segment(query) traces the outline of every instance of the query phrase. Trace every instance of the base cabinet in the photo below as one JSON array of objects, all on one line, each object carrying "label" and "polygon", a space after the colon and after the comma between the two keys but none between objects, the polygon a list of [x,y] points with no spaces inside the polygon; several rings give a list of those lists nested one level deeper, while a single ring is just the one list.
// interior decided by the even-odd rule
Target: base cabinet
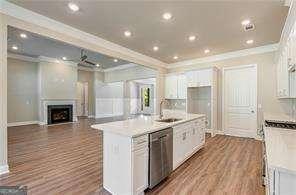
[{"label": "base cabinet", "polygon": [[133,182],[132,181],[133,186],[133,194],[138,195],[138,194],[142,194],[143,192],[148,186],[148,148],[141,148],[143,149],[139,149],[132,152],[132,164],[133,170],[132,168],[133,174],[133,178],[132,176]]},{"label": "base cabinet", "polygon": [[175,169],[201,148],[204,145],[205,141],[205,117],[201,118],[188,123],[178,125],[178,126],[173,127],[173,169]]},{"label": "base cabinet", "polygon": [[270,168],[268,170],[268,179],[266,185],[266,194],[269,195],[295,195],[296,193],[296,173],[292,173],[285,170]]}]

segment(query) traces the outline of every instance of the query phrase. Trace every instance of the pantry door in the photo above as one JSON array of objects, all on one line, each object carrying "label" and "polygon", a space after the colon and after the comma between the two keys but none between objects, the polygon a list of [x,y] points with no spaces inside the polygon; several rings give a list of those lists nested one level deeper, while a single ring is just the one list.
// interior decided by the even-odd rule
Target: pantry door
[{"label": "pantry door", "polygon": [[223,83],[222,112],[222,124],[224,133],[228,135],[244,137],[248,137],[255,138],[257,135],[257,65],[247,65],[243,66],[239,66],[229,67],[223,69]]}]

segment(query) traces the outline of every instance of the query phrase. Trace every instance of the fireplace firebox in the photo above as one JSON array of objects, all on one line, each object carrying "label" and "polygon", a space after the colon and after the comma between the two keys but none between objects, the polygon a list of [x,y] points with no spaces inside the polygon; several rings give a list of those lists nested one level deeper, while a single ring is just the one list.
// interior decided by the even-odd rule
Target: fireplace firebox
[{"label": "fireplace firebox", "polygon": [[68,122],[72,122],[73,120],[73,105],[48,105],[48,109],[47,107],[48,113],[48,118],[47,123],[50,124],[64,123]]}]

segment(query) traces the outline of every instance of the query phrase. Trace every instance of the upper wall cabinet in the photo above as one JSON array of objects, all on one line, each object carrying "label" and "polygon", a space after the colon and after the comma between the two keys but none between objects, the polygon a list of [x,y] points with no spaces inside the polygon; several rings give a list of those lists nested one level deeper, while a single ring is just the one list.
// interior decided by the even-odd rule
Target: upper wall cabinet
[{"label": "upper wall cabinet", "polygon": [[187,84],[185,75],[181,74],[182,75],[167,75],[165,78],[165,98],[168,99],[186,99],[187,93]]},{"label": "upper wall cabinet", "polygon": [[279,50],[279,54],[277,64],[277,94],[278,98],[296,98],[296,73],[295,69],[296,63],[296,36],[295,25],[288,38],[286,43],[284,43],[282,48],[283,49]]},{"label": "upper wall cabinet", "polygon": [[202,70],[190,71],[186,73],[187,79],[187,86],[190,87],[198,87],[211,86],[212,82],[212,70],[210,69],[206,69]]}]

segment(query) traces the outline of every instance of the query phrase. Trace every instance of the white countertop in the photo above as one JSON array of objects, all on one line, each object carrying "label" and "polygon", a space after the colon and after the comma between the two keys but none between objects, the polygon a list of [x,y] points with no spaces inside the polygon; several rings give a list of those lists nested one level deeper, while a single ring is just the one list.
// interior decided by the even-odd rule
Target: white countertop
[{"label": "white countertop", "polygon": [[296,130],[283,129],[279,128],[265,127],[264,129],[265,137],[266,151],[268,166],[270,167],[283,169],[289,171],[295,172],[296,174]]},{"label": "white countertop", "polygon": [[90,127],[106,132],[118,134],[125,136],[131,137],[135,137],[146,134],[173,126],[205,116],[206,115],[200,114],[196,114],[180,113],[174,114],[170,114],[166,116],[165,114],[164,118],[174,117],[175,118],[182,118],[182,120],[170,123],[160,122],[155,121],[160,117],[158,116],[148,116],[140,115],[139,117],[122,121],[117,121],[108,123],[98,124],[93,125]]}]

